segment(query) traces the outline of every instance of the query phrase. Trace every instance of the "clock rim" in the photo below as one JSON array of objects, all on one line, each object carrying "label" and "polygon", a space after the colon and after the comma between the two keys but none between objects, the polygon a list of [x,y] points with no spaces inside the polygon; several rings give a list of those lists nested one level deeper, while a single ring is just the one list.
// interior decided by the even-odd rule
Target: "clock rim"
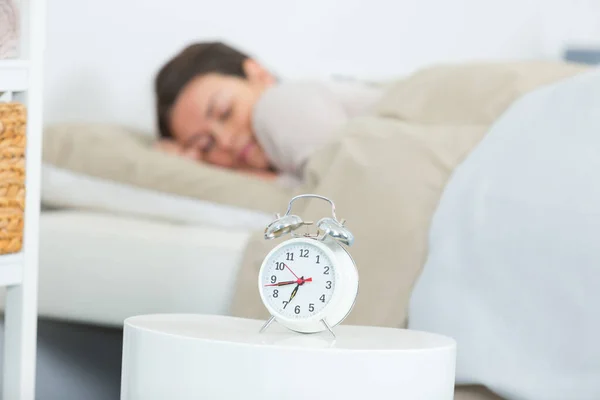
[{"label": "clock rim", "polygon": [[[332,239],[319,240],[309,237],[297,237],[283,241],[276,246],[264,257],[258,275],[258,288],[260,297],[263,304],[276,321],[291,330],[302,333],[313,333],[322,332],[328,328],[321,321],[326,320],[330,327],[336,326],[346,318],[354,307],[358,293],[358,272],[353,259],[346,249]],[[282,247],[288,246],[295,243],[304,243],[315,246],[327,254],[334,266],[334,274],[336,281],[336,288],[332,297],[323,309],[313,316],[303,319],[290,319],[281,314],[269,304],[265,297],[261,279],[268,262],[275,252],[279,251]]]}]

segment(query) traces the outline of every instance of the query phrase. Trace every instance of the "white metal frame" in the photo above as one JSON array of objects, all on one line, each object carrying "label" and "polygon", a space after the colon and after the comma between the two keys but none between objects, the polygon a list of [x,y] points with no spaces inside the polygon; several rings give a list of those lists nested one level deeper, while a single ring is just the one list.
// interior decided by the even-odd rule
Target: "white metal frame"
[{"label": "white metal frame", "polygon": [[38,250],[39,235],[40,189],[42,133],[43,67],[45,39],[46,0],[20,0],[16,2],[20,11],[20,42],[18,59],[10,60],[0,60],[0,101],[16,100],[25,104],[27,108],[26,187],[23,248],[19,254],[0,255],[0,286],[7,286],[4,325],[5,332],[2,386],[2,395],[4,400],[33,400],[35,396],[37,324]]}]

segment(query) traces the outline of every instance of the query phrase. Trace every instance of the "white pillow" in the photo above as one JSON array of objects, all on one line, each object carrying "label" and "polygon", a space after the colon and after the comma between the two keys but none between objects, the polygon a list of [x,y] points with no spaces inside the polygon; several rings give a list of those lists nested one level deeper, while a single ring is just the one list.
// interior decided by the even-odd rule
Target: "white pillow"
[{"label": "white pillow", "polygon": [[198,224],[218,227],[248,230],[261,229],[273,219],[273,215],[253,210],[248,210],[202,200],[137,187],[78,173],[57,167],[47,163],[42,163],[42,203],[46,206],[63,208],[97,210],[113,213],[119,213],[186,224]]}]

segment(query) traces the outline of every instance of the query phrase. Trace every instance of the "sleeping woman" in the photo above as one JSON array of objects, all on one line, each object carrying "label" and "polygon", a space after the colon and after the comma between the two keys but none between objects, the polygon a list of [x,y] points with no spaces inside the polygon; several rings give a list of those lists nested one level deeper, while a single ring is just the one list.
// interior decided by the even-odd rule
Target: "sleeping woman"
[{"label": "sleeping woman", "polygon": [[366,111],[380,96],[380,88],[353,82],[336,82],[312,80],[297,80],[281,81],[253,58],[221,42],[202,42],[184,48],[164,65],[156,75],[155,90],[158,122],[160,137],[158,144],[160,149],[199,161],[260,176],[266,179],[301,180],[305,163],[311,154],[334,137],[338,128],[351,118]]}]

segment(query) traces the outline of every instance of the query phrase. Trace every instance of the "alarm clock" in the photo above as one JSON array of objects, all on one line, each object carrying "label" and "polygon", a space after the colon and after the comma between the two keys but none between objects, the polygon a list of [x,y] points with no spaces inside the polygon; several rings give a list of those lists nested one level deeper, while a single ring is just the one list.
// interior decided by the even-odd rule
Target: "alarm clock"
[{"label": "alarm clock", "polygon": [[[315,333],[327,330],[335,337],[333,327],[341,323],[353,309],[358,293],[359,276],[355,263],[347,249],[354,241],[354,235],[344,226],[346,221],[337,219],[335,212],[335,203],[326,197],[314,194],[303,194],[291,198],[284,216],[277,214],[276,219],[265,227],[264,238],[270,240],[289,234],[291,237],[275,246],[265,257],[260,268],[258,278],[258,288],[262,302],[271,315],[260,331],[262,332],[274,321],[297,333]],[[300,228],[314,224],[303,220],[298,215],[290,214],[293,202],[302,198],[318,198],[331,204],[332,217],[323,217],[316,223],[317,231],[300,233]]]}]

